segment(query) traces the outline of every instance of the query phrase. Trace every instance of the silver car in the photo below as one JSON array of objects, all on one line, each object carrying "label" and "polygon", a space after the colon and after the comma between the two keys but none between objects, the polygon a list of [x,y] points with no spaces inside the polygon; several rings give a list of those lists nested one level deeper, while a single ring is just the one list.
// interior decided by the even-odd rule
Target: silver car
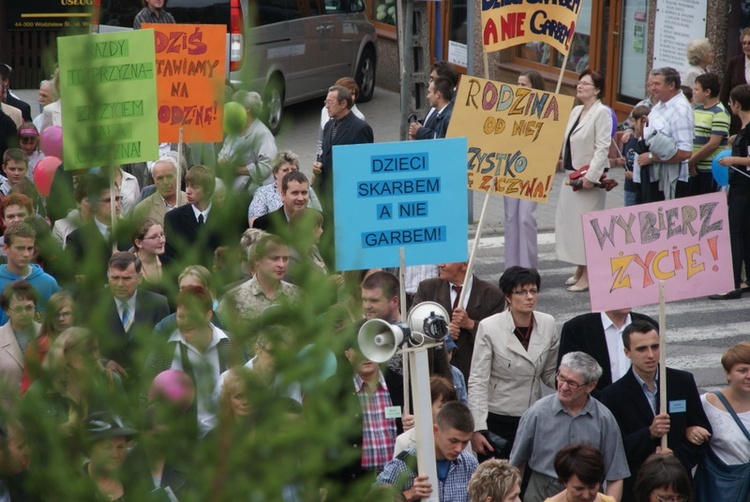
[{"label": "silver car", "polygon": [[[275,134],[280,129],[285,106],[325,95],[328,89],[337,79],[347,76],[354,78],[360,88],[359,102],[370,101],[374,91],[377,60],[375,27],[366,18],[364,0],[169,0],[166,7],[178,23],[191,24],[223,24],[227,26],[227,45],[228,57],[227,80],[232,89],[247,88],[258,91],[264,98],[267,125]],[[99,32],[132,28],[139,2],[123,2],[115,0],[101,0]]]}]

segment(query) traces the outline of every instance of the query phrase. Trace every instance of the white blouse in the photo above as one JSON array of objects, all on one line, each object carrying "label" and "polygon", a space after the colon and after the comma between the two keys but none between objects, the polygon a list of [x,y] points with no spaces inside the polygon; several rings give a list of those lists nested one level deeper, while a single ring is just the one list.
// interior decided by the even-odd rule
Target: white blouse
[{"label": "white blouse", "polygon": [[[709,442],[712,451],[725,463],[729,465],[744,464],[750,462],[750,442],[739,428],[729,412],[717,408],[706,400],[706,393],[701,398],[702,405],[712,427],[713,434]],[[750,431],[750,411],[742,413],[736,413],[746,428]]]}]

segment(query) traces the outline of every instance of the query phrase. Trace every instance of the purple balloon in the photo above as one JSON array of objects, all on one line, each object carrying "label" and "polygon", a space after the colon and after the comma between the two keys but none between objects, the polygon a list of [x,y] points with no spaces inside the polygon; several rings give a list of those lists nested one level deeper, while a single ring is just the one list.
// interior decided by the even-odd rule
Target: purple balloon
[{"label": "purple balloon", "polygon": [[43,131],[40,136],[40,148],[45,155],[49,157],[55,157],[61,159],[63,158],[63,139],[62,128],[59,126],[50,126]]},{"label": "purple balloon", "polygon": [[607,109],[608,108],[610,112],[612,117],[612,121],[613,125],[612,126],[611,137],[614,137],[617,131],[618,124],[618,120],[617,116],[615,112],[611,107],[604,105]]}]

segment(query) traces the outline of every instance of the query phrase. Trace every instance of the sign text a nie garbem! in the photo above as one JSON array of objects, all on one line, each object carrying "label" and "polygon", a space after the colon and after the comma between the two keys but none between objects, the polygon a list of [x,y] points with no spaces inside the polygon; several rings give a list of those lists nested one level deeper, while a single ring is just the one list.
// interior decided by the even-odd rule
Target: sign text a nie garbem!
[{"label": "sign text a nie garbem!", "polygon": [[573,97],[540,90],[521,87],[471,76],[464,76],[461,80],[448,131],[447,137],[468,137],[467,167],[468,171],[468,188],[487,192],[495,179],[495,193],[505,196],[542,202],[546,202],[553,185],[553,178],[557,164],[569,115],[573,105]]},{"label": "sign text a nie garbem!", "polygon": [[484,52],[492,52],[505,49],[516,45],[538,42],[549,44],[564,56],[570,51],[582,0],[556,0],[551,2],[547,0],[481,0],[482,37]]},{"label": "sign text a nie garbem!", "polygon": [[722,192],[588,213],[582,216],[583,231],[590,286],[592,311],[603,311],[659,303],[659,281],[665,281],[666,301],[694,298],[733,290],[733,278],[726,195]]}]

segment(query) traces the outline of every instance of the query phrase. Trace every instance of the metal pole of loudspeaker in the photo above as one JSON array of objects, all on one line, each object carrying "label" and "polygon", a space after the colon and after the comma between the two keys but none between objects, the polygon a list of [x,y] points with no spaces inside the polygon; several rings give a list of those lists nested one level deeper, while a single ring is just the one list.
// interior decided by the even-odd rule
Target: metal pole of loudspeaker
[{"label": "metal pole of loudspeaker", "polygon": [[414,394],[415,423],[417,446],[417,457],[418,475],[427,475],[433,492],[428,499],[422,499],[431,502],[439,502],[439,495],[433,426],[429,377],[429,370],[427,354],[427,348],[423,347],[403,349],[408,355],[412,369],[411,376],[411,387]]}]

